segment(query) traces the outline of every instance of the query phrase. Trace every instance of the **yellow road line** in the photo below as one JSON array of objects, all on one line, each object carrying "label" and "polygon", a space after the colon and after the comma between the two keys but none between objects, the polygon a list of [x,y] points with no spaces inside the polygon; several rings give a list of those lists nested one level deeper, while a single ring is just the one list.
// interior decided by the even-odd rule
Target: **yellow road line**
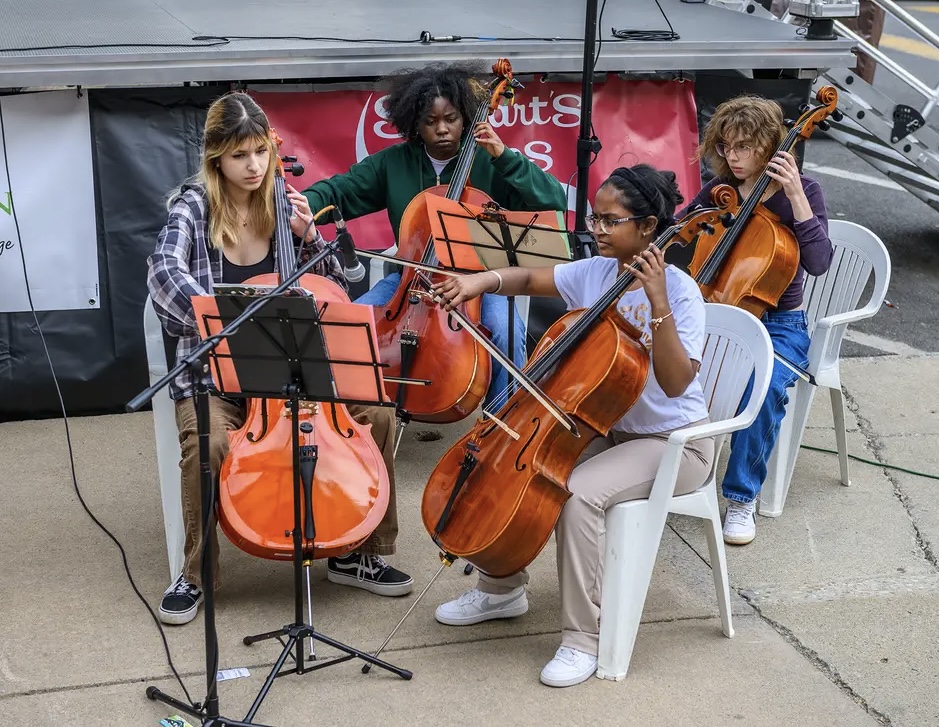
[{"label": "yellow road line", "polygon": [[879,44],[882,49],[887,49],[899,51],[909,54],[932,60],[939,60],[939,49],[932,45],[921,40],[908,38],[889,34],[883,34]]},{"label": "yellow road line", "polygon": [[907,5],[904,9],[913,14],[920,12],[925,12],[939,14],[939,6],[929,5],[930,6],[922,5],[924,6],[916,5]]}]

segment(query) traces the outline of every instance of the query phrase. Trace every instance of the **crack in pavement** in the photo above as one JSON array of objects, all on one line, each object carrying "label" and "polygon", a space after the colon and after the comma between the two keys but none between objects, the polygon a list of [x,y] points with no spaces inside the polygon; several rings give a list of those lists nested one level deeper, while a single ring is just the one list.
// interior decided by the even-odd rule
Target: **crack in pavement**
[{"label": "crack in pavement", "polygon": [[802,643],[792,630],[763,613],[759,605],[747,598],[746,592],[738,591],[739,595],[752,607],[762,620],[776,632],[801,655],[820,671],[834,684],[864,710],[868,714],[877,720],[881,725],[892,726],[893,722],[889,716],[874,707],[845,680],[834,667],[825,660],[819,653]]},{"label": "crack in pavement", "polygon": [[882,575],[865,578],[831,582],[823,584],[807,585],[801,588],[786,588],[770,585],[738,589],[740,593],[751,605],[789,604],[797,602],[828,602],[853,598],[875,598],[890,597],[903,593],[939,593],[939,573],[911,573],[900,575]]},{"label": "crack in pavement", "polygon": [[[913,513],[912,505],[907,494],[903,490],[898,479],[889,468],[883,467],[883,473],[892,486],[894,495],[900,502],[908,516],[911,525],[913,529],[917,545],[924,559],[934,568],[939,570],[939,560],[929,541],[920,528]],[[860,411],[860,407],[858,402],[847,389],[843,387],[844,398],[847,406],[854,416],[867,445],[876,460],[883,465],[889,464],[884,455],[884,445],[880,436],[875,431],[870,421]]]}]

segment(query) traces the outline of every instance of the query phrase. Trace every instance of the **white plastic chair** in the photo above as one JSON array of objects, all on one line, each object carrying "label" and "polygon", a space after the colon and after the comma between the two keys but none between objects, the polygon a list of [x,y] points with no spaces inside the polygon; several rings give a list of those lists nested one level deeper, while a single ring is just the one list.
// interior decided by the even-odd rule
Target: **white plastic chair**
[{"label": "white plastic chair", "polygon": [[[834,220],[829,223],[829,235],[834,247],[834,257],[829,271],[818,277],[806,276],[805,303],[810,337],[808,373],[814,376],[818,387],[828,388],[830,394],[842,485],[850,485],[844,404],[840,378],[840,353],[843,337],[848,324],[874,316],[879,311],[887,293],[891,271],[891,263],[888,251],[879,237],[865,227],[848,221]],[[759,515],[777,518],[783,510],[816,387],[800,379],[789,391],[789,399],[775,449],[768,463],[767,477],[761,490],[758,507]],[[870,300],[863,308],[857,308],[858,301],[872,275],[873,285]]]},{"label": "white plastic chair", "polygon": [[[727,433],[748,427],[755,418],[768,391],[773,365],[772,345],[765,327],[751,314],[742,309],[721,304],[706,304],[706,343],[699,377],[708,405],[710,423],[673,432],[669,437],[667,450],[659,466],[649,500],[630,501],[613,506],[606,513],[605,559],[603,572],[597,677],[622,681],[627,673],[667,516],[671,512],[703,519],[723,631],[728,638],[733,636],[728,577],[716,485],[718,455]],[[685,443],[707,437],[715,437],[715,457],[705,485],[690,494],[673,496],[679,466]],[[745,408],[735,416],[751,373],[755,376],[753,392]]]},{"label": "white plastic chair", "polygon": [[[184,530],[183,526],[180,484],[180,466],[181,452],[179,444],[174,405],[170,398],[168,388],[164,388],[153,397],[152,404],[156,451],[161,492],[167,553],[171,582],[182,572],[184,557]],[[166,355],[161,325],[148,296],[144,304],[144,315],[143,319],[150,383],[154,384],[167,373]]]}]

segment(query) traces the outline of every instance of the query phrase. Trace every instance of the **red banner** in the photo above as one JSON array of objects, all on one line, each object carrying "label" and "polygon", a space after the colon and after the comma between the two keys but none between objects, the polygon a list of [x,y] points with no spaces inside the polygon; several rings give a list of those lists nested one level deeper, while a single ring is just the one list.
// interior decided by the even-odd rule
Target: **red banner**
[{"label": "red banner", "polygon": [[[698,139],[693,83],[685,81],[626,81],[613,77],[595,87],[592,126],[603,147],[591,169],[588,202],[613,168],[643,163],[674,171],[684,198],[689,201],[700,189],[699,166],[692,158]],[[306,169],[302,177],[289,177],[287,181],[300,190],[327,176],[345,172],[354,163],[401,140],[385,118],[381,93],[364,91],[335,91],[327,92],[258,92],[252,93],[284,141],[280,154],[296,156]],[[500,106],[489,120],[506,145],[524,154],[560,181],[568,192],[569,210],[575,210],[576,149],[580,120],[580,84],[533,81],[518,91],[515,106]],[[387,249],[394,241],[385,212],[369,215],[350,225],[358,246],[367,249]],[[571,213],[566,222],[571,229],[575,222]]]}]

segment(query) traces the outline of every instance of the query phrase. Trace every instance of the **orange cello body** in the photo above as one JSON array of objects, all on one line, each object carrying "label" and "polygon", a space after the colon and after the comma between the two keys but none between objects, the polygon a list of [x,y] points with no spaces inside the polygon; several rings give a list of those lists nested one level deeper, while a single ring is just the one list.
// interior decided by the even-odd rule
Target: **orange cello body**
[{"label": "orange cello body", "polygon": [[[741,233],[741,238],[725,259],[714,279],[706,283],[698,280],[706,264],[713,257],[722,237],[720,232],[710,234],[702,233],[696,243],[692,260],[689,265],[689,273],[698,281],[703,297],[709,302],[726,304],[742,308],[760,318],[767,309],[775,306],[796,275],[800,259],[799,245],[792,231],[779,221],[779,217],[761,204],[755,207]],[[737,193],[728,185],[718,185],[712,192],[712,199],[720,208],[734,215],[738,214]]]},{"label": "orange cello body", "polygon": [[[495,422],[483,420],[443,455],[424,489],[421,512],[425,528],[445,554],[463,559],[491,577],[508,577],[522,570],[541,552],[550,537],[570,493],[566,485],[580,457],[594,439],[605,436],[632,407],[644,391],[652,360],[638,330],[621,316],[615,304],[635,278],[627,271],[588,309],[568,312],[547,329],[523,371],[576,426],[574,434],[526,389],[519,389],[494,416],[519,437],[517,439]],[[699,231],[717,224],[721,212],[709,209],[695,212],[662,233],[655,243],[661,250],[673,243],[688,245]]]},{"label": "orange cello body", "polygon": [[[416,269],[405,267],[402,272],[402,279],[390,301],[376,311],[376,326],[381,361],[389,365],[384,376],[402,376],[402,335],[414,335],[418,341],[412,360],[405,373],[408,378],[431,380],[430,386],[403,385],[401,407],[419,421],[445,423],[459,421],[473,412],[482,401],[489,386],[491,374],[491,358],[485,349],[438,306],[422,301],[415,303],[410,300],[416,277]],[[440,185],[425,190],[410,202],[401,220],[397,256],[406,260],[422,260],[431,232],[425,195],[447,196],[448,187]],[[472,187],[465,187],[459,199],[468,204],[481,205],[492,200],[488,195]],[[480,322],[481,300],[476,299],[460,306],[461,310],[474,325]],[[389,381],[387,388],[390,398],[398,399],[398,386]]]},{"label": "orange cello body", "polygon": [[[377,307],[376,324],[381,360],[388,365],[385,376],[428,380],[429,385],[387,383],[390,396],[412,419],[423,422],[446,423],[460,421],[474,411],[483,400],[490,384],[492,365],[488,351],[457,324],[453,317],[431,302],[428,295],[428,281],[436,282],[433,277],[405,266],[399,286],[388,303]],[[455,172],[448,186],[440,185],[424,190],[411,201],[403,214],[399,227],[397,258],[434,266],[439,265],[434,250],[426,201],[428,195],[438,195],[480,206],[493,201],[487,194],[469,185],[469,175],[478,145],[471,133],[459,154]],[[490,85],[488,102],[480,104],[474,123],[485,121],[503,97],[514,103],[514,89],[518,84],[507,59],[499,59],[491,68],[497,77]],[[477,299],[460,306],[460,311],[474,327],[480,323],[481,301]]]},{"label": "orange cello body", "polygon": [[[293,556],[294,495],[293,447],[291,414],[285,399],[249,399],[246,422],[241,428],[228,433],[230,449],[221,466],[219,478],[219,523],[228,540],[251,555],[274,560],[290,560]],[[357,423],[343,404],[301,402],[299,423],[309,422],[313,428],[309,443],[318,445],[318,454],[312,487],[315,528],[314,542],[304,542],[304,554],[315,559],[339,556],[352,551],[368,538],[378,525],[387,510],[390,494],[389,478],[380,450],[370,433],[371,426]],[[318,303],[349,302],[348,296],[338,285],[323,277],[307,273],[296,284],[313,293]],[[277,285],[280,281],[275,273],[251,278],[245,285]]]},{"label": "orange cello body", "polygon": [[[594,439],[605,435],[638,399],[644,387],[650,364],[649,354],[639,340],[639,332],[613,309],[603,315],[572,352],[539,384],[544,394],[576,422],[580,436],[573,435],[524,390],[517,391],[496,416],[521,437],[516,440],[492,422],[482,422],[449,449],[432,472],[424,491],[421,512],[425,527],[443,551],[466,560],[491,577],[506,577],[522,570],[536,557],[550,538],[563,506],[571,494],[566,485],[577,459]],[[438,533],[437,526],[458,480],[470,440],[478,446],[477,463],[451,509],[446,525]],[[531,357],[537,358],[580,317],[582,310],[566,313],[547,330]]]}]

